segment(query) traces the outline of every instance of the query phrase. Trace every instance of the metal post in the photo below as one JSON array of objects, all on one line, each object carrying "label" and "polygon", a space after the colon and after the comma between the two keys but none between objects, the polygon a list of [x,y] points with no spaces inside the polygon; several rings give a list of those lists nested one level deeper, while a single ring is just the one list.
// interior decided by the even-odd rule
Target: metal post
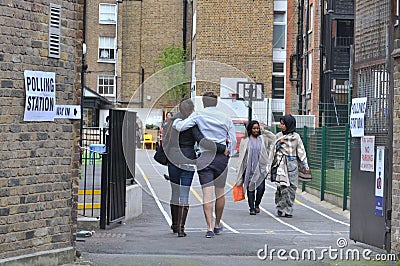
[{"label": "metal post", "polygon": [[[107,204],[108,184],[108,155],[109,149],[107,144],[107,151],[106,153],[102,155],[102,161],[101,182],[101,192],[100,211],[100,229],[106,229],[107,208]],[[110,143],[108,141],[108,139],[106,143]]]},{"label": "metal post", "polygon": [[249,87],[249,98],[248,115],[248,124],[252,119],[252,105],[253,91],[254,89],[252,84],[250,84]]},{"label": "metal post", "polygon": [[344,165],[344,177],[343,196],[343,208],[341,209],[346,210],[347,208],[347,200],[348,192],[349,172],[349,140],[350,142],[349,134],[350,128],[349,124],[346,124],[345,140],[345,146]]},{"label": "metal post", "polygon": [[350,117],[351,103],[352,95],[353,81],[353,72],[354,54],[354,45],[350,45],[350,58],[349,75],[349,79],[348,96],[348,123],[350,123]]},{"label": "metal post", "polygon": [[321,201],[324,200],[325,187],[326,179],[326,175],[325,171],[326,167],[326,134],[327,128],[328,127],[324,126],[322,128],[322,139],[321,144],[322,148],[321,165],[321,192],[320,197]]},{"label": "metal post", "polygon": [[[303,131],[303,143],[306,150],[306,155],[307,153],[307,128],[308,127],[304,126]],[[304,193],[306,186],[306,182],[303,181],[302,184],[302,190]]]},{"label": "metal post", "polygon": [[140,99],[141,104],[141,108],[144,108],[144,76],[145,74],[144,69],[145,68],[141,67],[141,101]]}]

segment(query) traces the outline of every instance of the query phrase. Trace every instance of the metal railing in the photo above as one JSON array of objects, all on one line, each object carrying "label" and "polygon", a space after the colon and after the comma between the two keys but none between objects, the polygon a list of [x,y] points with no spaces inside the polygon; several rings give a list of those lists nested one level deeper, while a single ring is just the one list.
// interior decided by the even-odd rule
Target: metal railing
[{"label": "metal railing", "polygon": [[332,194],[342,198],[343,201],[342,206],[343,210],[347,209],[347,201],[350,197],[350,152],[349,125],[344,125],[346,126],[313,128],[312,130],[306,127],[296,130],[301,136],[307,151],[308,162],[313,175],[313,180],[307,183],[303,182],[302,186],[303,192],[308,186],[320,191],[320,199],[325,200],[326,193]]}]

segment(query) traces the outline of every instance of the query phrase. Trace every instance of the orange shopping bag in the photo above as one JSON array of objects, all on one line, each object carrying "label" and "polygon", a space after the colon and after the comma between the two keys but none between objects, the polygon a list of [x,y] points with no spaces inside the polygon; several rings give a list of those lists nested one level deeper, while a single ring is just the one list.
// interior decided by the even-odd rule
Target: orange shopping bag
[{"label": "orange shopping bag", "polygon": [[245,197],[243,191],[243,186],[236,186],[234,183],[233,188],[233,201],[235,202],[240,201],[244,199],[245,199]]}]

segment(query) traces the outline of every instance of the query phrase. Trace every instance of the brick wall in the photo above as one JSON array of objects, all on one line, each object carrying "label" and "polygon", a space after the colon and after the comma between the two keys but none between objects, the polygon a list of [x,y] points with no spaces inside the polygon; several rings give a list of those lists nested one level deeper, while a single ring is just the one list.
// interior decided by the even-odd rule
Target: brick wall
[{"label": "brick wall", "polygon": [[[165,47],[173,44],[177,46],[182,45],[182,37],[183,33],[182,29],[183,21],[183,0],[164,1],[154,0],[145,0],[141,1],[124,1],[122,5],[123,10],[121,15],[123,20],[122,31],[122,76],[121,101],[127,101],[140,102],[139,92],[132,98],[131,98],[140,86],[141,82],[141,66],[145,71],[145,79],[146,79],[161,69],[157,61],[160,54]],[[152,102],[146,101],[146,96],[156,93],[160,94],[159,88],[152,85],[145,88],[145,107]],[[132,107],[138,107],[139,105],[133,103]],[[189,21],[192,18],[188,17]],[[190,32],[190,27],[187,31]]]},{"label": "brick wall", "polygon": [[[99,47],[99,37],[115,37],[116,28],[116,24],[99,24],[99,3],[105,4],[107,3],[111,4],[115,4],[117,2],[114,0],[87,0],[86,3],[86,37],[85,42],[87,46],[87,52],[85,56],[85,62],[88,66],[85,75],[85,86],[86,86],[95,91],[98,92],[98,76],[100,75],[115,76],[115,63],[110,63],[98,62],[99,54],[98,45]],[[118,94],[118,88],[117,91]]]},{"label": "brick wall", "polygon": [[[272,54],[273,20],[273,1],[254,1],[240,0],[236,1],[218,0],[197,0],[197,30],[194,44],[196,48],[195,52],[196,60],[211,60],[230,65],[239,69],[246,75],[255,81],[264,83],[266,97],[271,97],[272,79]],[[201,95],[204,90],[210,89],[219,92],[219,84],[205,84],[199,83],[197,86],[197,95]],[[233,77],[231,76],[224,76],[224,73],[213,71],[221,77]],[[220,71],[219,67],[216,71]]]},{"label": "brick wall", "polygon": [[[287,6],[287,37],[286,72],[286,81],[285,104],[285,113],[298,114],[298,102],[299,98],[297,94],[297,90],[296,86],[297,82],[293,81],[290,81],[289,77],[290,73],[290,56],[296,54],[296,43],[298,31],[298,1],[288,1]],[[292,69],[293,78],[296,78],[297,73],[296,68],[295,57],[292,65]]]},{"label": "brick wall", "polygon": [[392,161],[393,165],[392,182],[392,213],[391,236],[391,245],[392,251],[399,255],[400,251],[400,38],[395,41],[393,57],[394,57],[394,70],[393,74],[394,78],[394,97],[393,120],[393,157]]},{"label": "brick wall", "polygon": [[[80,104],[80,84],[81,46],[82,34],[81,30],[82,6],[73,0],[53,0],[52,3],[62,5],[61,34],[61,50],[60,59],[48,58],[48,34],[49,6],[48,1],[37,1],[8,0],[0,2],[0,31],[1,35],[0,54],[0,179],[0,261],[22,255],[28,256],[40,251],[44,254],[48,251],[69,251],[73,255],[77,217],[76,207],[77,183],[79,172],[79,120],[58,119],[53,122],[23,122],[25,100],[24,79],[24,70],[55,72],[56,78],[56,103],[65,105]],[[73,258],[67,255],[67,260]]]}]

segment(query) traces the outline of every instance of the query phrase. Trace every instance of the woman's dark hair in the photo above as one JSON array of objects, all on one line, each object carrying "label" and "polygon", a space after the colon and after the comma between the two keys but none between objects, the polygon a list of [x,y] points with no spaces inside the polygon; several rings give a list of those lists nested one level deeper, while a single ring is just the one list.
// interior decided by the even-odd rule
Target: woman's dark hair
[{"label": "woman's dark hair", "polygon": [[217,95],[212,92],[206,92],[202,95],[202,99],[203,105],[205,108],[208,107],[213,107],[217,106],[217,99],[218,99]]},{"label": "woman's dark hair", "polygon": [[187,98],[183,98],[180,103],[179,105],[179,109],[181,113],[185,118],[189,116],[194,110],[194,105],[191,99]]},{"label": "woman's dark hair", "polygon": [[[260,125],[258,121],[256,120],[251,120],[247,125],[246,129],[247,131],[248,136],[252,135],[252,129],[255,124],[257,124],[260,128]],[[261,133],[261,129],[259,132],[259,136]]]}]

